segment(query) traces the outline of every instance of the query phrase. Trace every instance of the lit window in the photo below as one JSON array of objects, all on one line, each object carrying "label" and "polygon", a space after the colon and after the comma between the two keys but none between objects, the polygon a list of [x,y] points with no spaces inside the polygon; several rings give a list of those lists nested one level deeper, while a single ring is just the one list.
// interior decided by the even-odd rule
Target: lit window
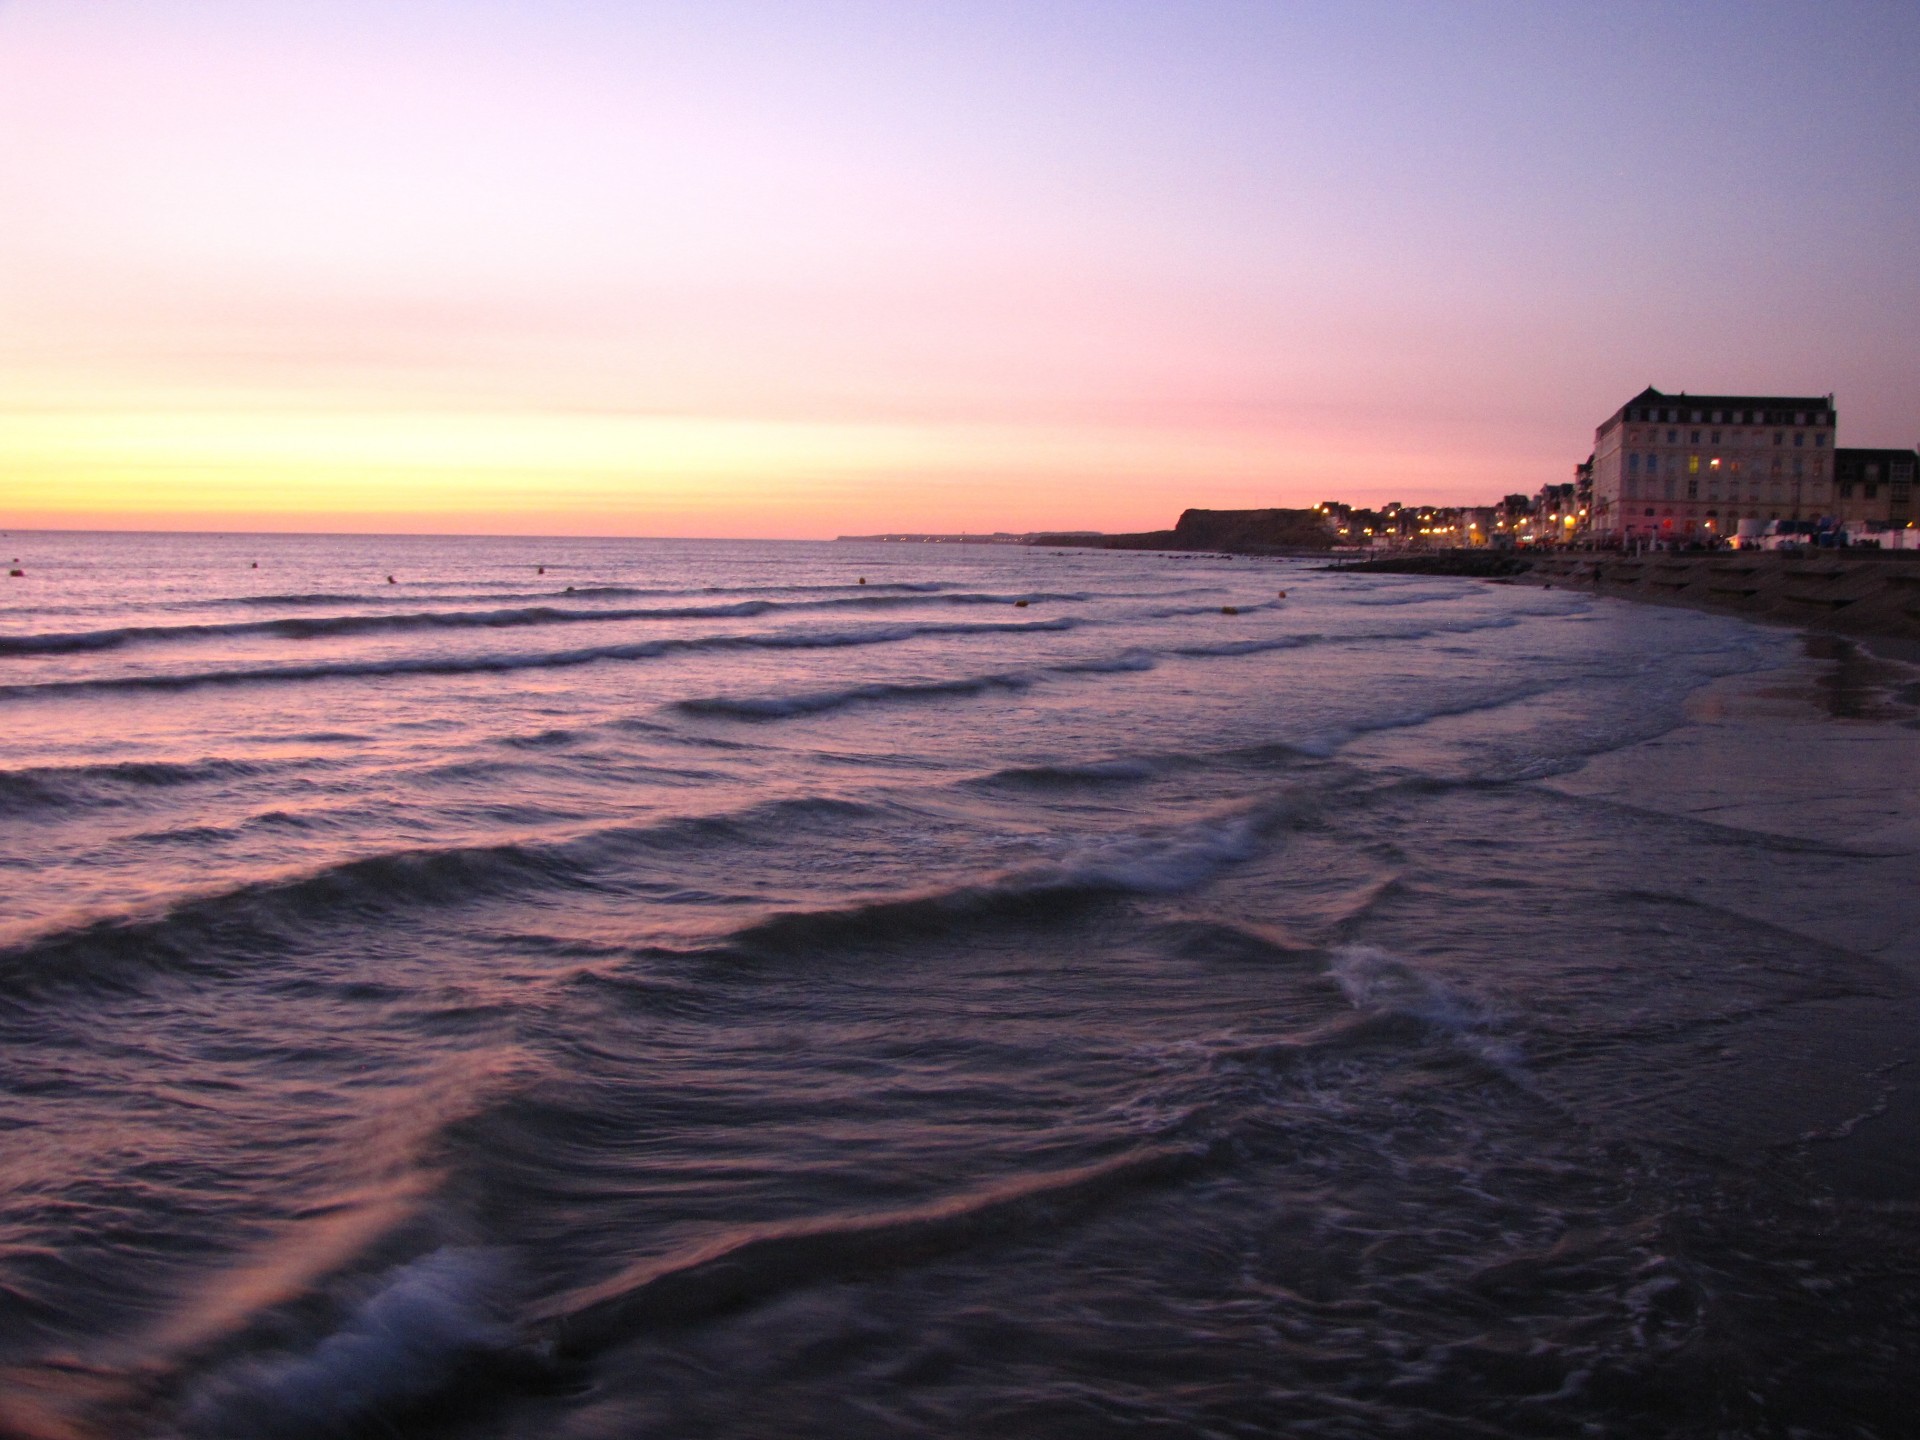
[{"label": "lit window", "polygon": [[1697,454],[1688,456],[1687,473],[1691,475],[1698,475],[1700,468],[1700,458]]}]

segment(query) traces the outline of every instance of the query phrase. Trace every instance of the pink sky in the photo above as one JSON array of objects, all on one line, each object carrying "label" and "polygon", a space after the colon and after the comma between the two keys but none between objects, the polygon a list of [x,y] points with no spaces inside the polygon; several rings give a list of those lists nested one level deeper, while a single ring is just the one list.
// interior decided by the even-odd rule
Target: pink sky
[{"label": "pink sky", "polygon": [[0,524],[824,536],[877,529],[1145,528],[1188,506],[1485,500],[1567,478],[1601,418],[1648,382],[1671,390],[1838,393],[1842,444],[1920,441],[1920,106],[1906,71],[1920,44],[1916,7],[1137,4],[430,4],[0,0]]}]

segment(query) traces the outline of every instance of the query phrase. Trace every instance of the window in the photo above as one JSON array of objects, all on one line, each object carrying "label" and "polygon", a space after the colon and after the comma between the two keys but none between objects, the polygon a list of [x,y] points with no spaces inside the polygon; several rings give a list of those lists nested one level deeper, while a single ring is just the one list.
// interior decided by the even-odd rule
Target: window
[{"label": "window", "polygon": [[1678,431],[1670,429],[1667,432],[1667,444],[1678,444]]},{"label": "window", "polygon": [[1700,468],[1700,457],[1696,454],[1688,456],[1687,469],[1688,475],[1698,475]]},{"label": "window", "polygon": [[1837,481],[1836,488],[1838,498],[1845,499],[1853,498],[1853,482],[1848,480]]},{"label": "window", "polygon": [[1778,431],[1774,431],[1772,444],[1777,447],[1784,444],[1784,432]]},{"label": "window", "polygon": [[1806,435],[1804,431],[1795,431],[1793,438],[1793,443],[1796,448],[1803,448],[1805,444]]},{"label": "window", "polygon": [[1628,460],[1628,473],[1632,475],[1638,475],[1640,466],[1640,456],[1638,452],[1629,453]]},{"label": "window", "polygon": [[1875,481],[1868,481],[1863,484],[1863,498],[1870,500],[1877,499],[1879,486]]},{"label": "window", "polygon": [[1891,483],[1891,501],[1900,504],[1905,504],[1910,500],[1911,490],[1911,482],[1896,480]]},{"label": "window", "polygon": [[1686,499],[1695,500],[1699,498],[1699,482],[1697,478],[1690,477],[1687,482],[1686,489]]},{"label": "window", "polygon": [[1691,422],[1697,424],[1703,420],[1703,412],[1696,410],[1691,413]]},{"label": "window", "polygon": [[1815,434],[1815,444],[1816,448],[1824,448],[1825,443],[1827,436],[1825,432],[1821,432]]},{"label": "window", "polygon": [[1697,445],[1701,443],[1701,431],[1697,430],[1690,431],[1690,444]]},{"label": "window", "polygon": [[1722,423],[1722,412],[1715,410],[1711,416],[1711,423],[1716,424]]},{"label": "window", "polygon": [[1797,426],[1803,426],[1807,424],[1807,417],[1805,412],[1796,413],[1793,423]]},{"label": "window", "polygon": [[1722,432],[1718,430],[1714,430],[1711,436],[1711,445],[1718,447],[1722,442]]}]

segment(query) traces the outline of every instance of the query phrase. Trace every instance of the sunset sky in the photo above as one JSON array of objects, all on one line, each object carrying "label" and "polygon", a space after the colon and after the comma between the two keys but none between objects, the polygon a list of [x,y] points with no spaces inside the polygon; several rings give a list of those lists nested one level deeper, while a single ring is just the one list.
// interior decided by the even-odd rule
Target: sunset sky
[{"label": "sunset sky", "polygon": [[687,3],[449,0],[0,0],[0,525],[827,537],[857,531],[1161,527],[1186,506],[1488,500],[1570,477],[1598,422],[1637,389],[1837,394],[1843,445],[1913,445],[1920,432],[1920,4],[1884,4],[986,3]]}]

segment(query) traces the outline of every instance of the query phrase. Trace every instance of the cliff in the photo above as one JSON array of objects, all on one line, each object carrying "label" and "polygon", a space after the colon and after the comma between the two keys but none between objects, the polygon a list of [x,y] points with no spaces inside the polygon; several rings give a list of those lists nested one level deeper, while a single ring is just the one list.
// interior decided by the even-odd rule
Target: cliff
[{"label": "cliff", "polygon": [[1213,551],[1246,554],[1321,552],[1330,550],[1334,542],[1332,530],[1318,510],[1273,509],[1219,510],[1189,509],[1183,512],[1172,530],[1109,535],[1055,534],[1033,536],[1030,543],[1055,547],[1075,546],[1121,550]]}]

